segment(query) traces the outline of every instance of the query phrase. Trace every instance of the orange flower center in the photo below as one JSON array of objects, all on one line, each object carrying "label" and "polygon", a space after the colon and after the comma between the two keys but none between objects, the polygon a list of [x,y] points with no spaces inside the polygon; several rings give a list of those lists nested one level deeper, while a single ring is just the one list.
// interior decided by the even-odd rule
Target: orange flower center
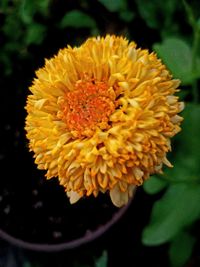
[{"label": "orange flower center", "polygon": [[96,127],[100,127],[101,129],[105,129],[109,128],[109,117],[111,113],[115,110],[115,105],[113,100],[108,90],[108,86],[106,82],[102,82],[86,79],[88,80],[81,80],[76,83],[75,90],[67,93],[65,99],[64,104],[62,108],[63,114],[63,119],[66,123],[68,128],[76,137],[87,136],[91,136]]}]

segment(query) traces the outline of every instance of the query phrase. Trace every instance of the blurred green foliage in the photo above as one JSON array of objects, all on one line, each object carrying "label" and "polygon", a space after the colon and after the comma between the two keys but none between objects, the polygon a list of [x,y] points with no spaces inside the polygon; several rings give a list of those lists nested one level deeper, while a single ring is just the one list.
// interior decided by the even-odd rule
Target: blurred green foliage
[{"label": "blurred green foliage", "polygon": [[3,65],[3,70],[6,75],[12,74],[12,57],[16,55],[19,60],[29,56],[27,49],[31,44],[40,45],[44,39],[47,26],[36,19],[36,14],[44,18],[48,17],[48,9],[50,1],[51,0],[35,1],[24,0],[22,1],[13,0],[15,1],[2,0],[0,3],[0,16],[3,23],[0,31],[1,41],[0,60]]},{"label": "blurred green foliage", "polygon": [[[173,17],[178,7],[177,4],[181,2],[180,1],[174,0],[168,0],[164,1],[156,0],[152,1],[142,0],[136,0],[138,8],[139,13],[141,16],[145,21],[150,28],[158,29],[162,31],[163,32],[165,32],[168,27],[173,25]],[[172,27],[171,30],[175,30]]]},{"label": "blurred green foliage", "polygon": [[69,27],[78,28],[86,28],[95,29],[96,27],[96,25],[95,20],[88,15],[78,10],[73,10],[69,12],[65,14],[65,15],[62,19],[60,25],[61,28]]},{"label": "blurred green foliage", "polygon": [[156,51],[159,57],[161,57],[164,62],[170,69],[173,74],[174,78],[178,78],[182,81],[182,85],[191,85],[193,81],[200,77],[200,59],[198,55],[196,55],[198,59],[196,59],[198,64],[196,73],[193,69],[192,62],[192,51],[190,46],[183,40],[179,38],[173,37],[169,37],[164,39],[163,43],[159,44],[155,43],[153,47],[154,51]]},{"label": "blurred green foliage", "polygon": [[[52,56],[59,48],[63,47],[68,43],[72,45],[77,45],[91,35],[111,33],[125,35],[131,40],[135,40],[139,46],[155,51],[172,72],[174,77],[182,80],[182,89],[179,95],[186,105],[183,115],[184,119],[183,130],[173,141],[173,151],[169,157],[175,168],[164,170],[164,176],[154,176],[144,184],[144,190],[151,195],[157,195],[158,198],[153,205],[150,222],[143,231],[142,242],[148,246],[154,246],[169,243],[169,256],[172,267],[183,267],[191,256],[197,239],[193,233],[196,223],[200,221],[200,144],[199,140],[200,124],[199,86],[200,70],[200,9],[198,0],[187,1],[169,0],[162,1],[158,0],[137,0],[133,1],[127,0],[78,0],[74,1],[50,0],[35,1],[31,0],[0,0],[0,54],[1,82],[5,87],[10,80],[11,86],[16,90],[23,87],[25,100],[26,90],[33,75],[33,70],[41,66],[43,58]],[[96,266],[105,266],[105,257],[100,259]]]},{"label": "blurred green foliage", "polygon": [[192,231],[196,222],[200,220],[200,146],[199,142],[200,122],[200,113],[198,80],[200,77],[200,62],[199,53],[200,41],[199,14],[195,16],[195,12],[191,6],[183,0],[182,4],[185,9],[185,14],[192,30],[190,34],[184,35],[178,38],[175,36],[165,36],[161,44],[155,43],[153,46],[154,49],[173,73],[174,77],[181,79],[183,85],[185,85],[191,93],[191,99],[184,95],[183,99],[187,104],[183,113],[184,121],[182,128],[182,132],[176,137],[173,146],[176,149],[171,157],[174,164],[175,165],[173,169],[165,171],[163,176],[155,176],[144,184],[144,188],[147,193],[152,194],[163,192],[162,197],[157,200],[153,206],[150,223],[144,228],[142,239],[143,243],[150,246],[158,245],[169,242],[169,255],[172,267],[180,267],[184,266],[191,256],[195,242],[195,236],[192,235]]}]

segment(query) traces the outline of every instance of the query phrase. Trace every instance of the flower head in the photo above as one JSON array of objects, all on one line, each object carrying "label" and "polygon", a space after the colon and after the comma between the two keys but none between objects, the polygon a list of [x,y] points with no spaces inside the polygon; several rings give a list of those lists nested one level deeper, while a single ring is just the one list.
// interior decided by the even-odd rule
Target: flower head
[{"label": "flower head", "polygon": [[136,47],[134,42],[128,42],[125,38],[108,35],[104,38],[89,38],[82,46],[73,48],[69,46],[59,51],[57,56],[45,61],[45,66],[36,72],[36,76],[30,89],[31,93],[28,97],[26,108],[28,113],[25,127],[29,141],[30,150],[34,152],[35,161],[39,169],[46,170],[46,178],[58,177],[60,184],[64,186],[72,204],[83,196],[96,195],[100,192],[109,191],[113,203],[117,206],[121,206],[127,202],[136,186],[140,185],[152,174],[161,172],[163,164],[171,166],[165,155],[170,149],[170,138],[180,131],[180,125],[182,118],[177,114],[183,109],[183,104],[178,101],[178,97],[174,95],[181,81],[173,79],[169,72],[155,54]]}]

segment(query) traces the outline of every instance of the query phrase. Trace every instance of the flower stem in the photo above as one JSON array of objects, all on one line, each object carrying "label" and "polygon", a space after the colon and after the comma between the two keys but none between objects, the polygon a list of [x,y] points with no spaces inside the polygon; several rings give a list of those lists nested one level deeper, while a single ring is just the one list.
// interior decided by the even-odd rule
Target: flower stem
[{"label": "flower stem", "polygon": [[188,19],[188,21],[191,26],[193,30],[193,36],[192,55],[192,64],[191,68],[192,74],[194,77],[192,77],[194,80],[192,84],[193,101],[194,103],[198,103],[199,96],[198,91],[197,72],[197,61],[198,49],[200,38],[200,23],[198,19],[197,21],[194,15],[194,12],[192,8],[187,2],[186,0],[182,0]]}]

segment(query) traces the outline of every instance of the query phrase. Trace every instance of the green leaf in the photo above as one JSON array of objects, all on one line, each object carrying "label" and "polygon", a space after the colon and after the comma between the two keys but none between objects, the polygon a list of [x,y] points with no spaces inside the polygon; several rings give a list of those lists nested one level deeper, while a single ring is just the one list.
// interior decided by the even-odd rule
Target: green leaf
[{"label": "green leaf", "polygon": [[98,1],[106,7],[106,9],[110,11],[111,12],[116,12],[122,10],[120,9],[125,9],[127,5],[127,2],[124,0],[98,0]]},{"label": "green leaf", "polygon": [[200,33],[200,18],[198,18],[196,24],[198,30]]},{"label": "green leaf", "polygon": [[177,136],[174,144],[172,148],[174,156],[172,163],[174,164],[174,168],[165,170],[163,175],[166,175],[166,179],[172,180],[175,182],[185,181],[183,182],[189,183],[200,182],[200,144],[199,140],[200,126],[200,105],[191,104],[187,103],[184,110],[182,113],[184,120],[182,124],[182,130]]},{"label": "green leaf", "polygon": [[60,23],[60,27],[63,28],[67,27],[82,28],[95,28],[96,26],[95,20],[90,17],[90,16],[86,14],[81,11],[77,10],[73,10],[65,14],[65,15],[62,19]]},{"label": "green leaf", "polygon": [[163,40],[165,41],[161,44],[154,44],[153,48],[157,53],[159,57],[160,57],[170,70],[175,78],[179,78],[182,82],[183,85],[189,84],[193,81],[194,77],[192,77],[192,54],[191,49],[187,43],[181,39],[173,37]]},{"label": "green leaf", "polygon": [[37,5],[38,3],[38,9],[42,15],[43,14],[44,16],[48,15],[49,11],[49,7],[51,2],[51,0],[41,0],[43,1],[38,1]]},{"label": "green leaf", "polygon": [[0,9],[4,12],[6,12],[8,7],[9,7],[9,3],[8,0],[1,0],[0,3]]},{"label": "green leaf", "polygon": [[48,14],[49,10],[50,0],[34,1],[26,0],[22,0],[20,3],[19,10],[19,14],[21,19],[23,23],[27,24],[31,25],[30,24],[34,23],[34,17],[36,13],[39,13],[45,16]]},{"label": "green leaf", "polygon": [[119,14],[120,18],[126,22],[128,22],[132,21],[135,15],[132,11],[126,10],[125,11],[121,11]]},{"label": "green leaf", "polygon": [[144,0],[136,0],[137,7],[141,17],[145,20],[146,24],[151,28],[159,29],[159,27],[162,31],[163,27],[163,26],[170,27],[168,26],[175,23],[172,23],[173,19],[173,14],[175,11],[178,5],[177,4],[178,1],[174,0],[167,0],[163,1],[157,0],[150,1]]},{"label": "green leaf", "polygon": [[106,267],[107,265],[107,253],[108,252],[104,251],[101,257],[96,261],[95,266],[96,267]]},{"label": "green leaf", "polygon": [[[21,28],[21,24],[16,14],[14,13],[13,13],[9,15],[11,16],[7,16],[5,20],[5,22],[2,28],[2,29],[4,33],[9,39],[11,41],[10,43],[14,45],[14,43],[19,41],[19,40],[23,34],[23,30]],[[16,34],[13,34],[14,33]]]},{"label": "green leaf", "polygon": [[25,37],[25,43],[28,45],[33,44],[37,44],[38,46],[38,44],[42,43],[43,40],[45,35],[46,27],[44,25],[37,23],[35,23],[33,24],[27,28],[27,33]]},{"label": "green leaf", "polygon": [[180,231],[185,227],[189,225],[195,221],[200,215],[200,185],[186,184],[181,183],[169,186],[166,192],[161,199],[154,204],[151,216],[150,224],[144,229],[142,236],[142,242],[146,245],[159,245],[169,241]]},{"label": "green leaf", "polygon": [[171,267],[181,267],[185,266],[185,265],[190,258],[191,256],[195,241],[195,238],[188,233],[186,232],[180,232],[172,241],[170,245],[169,251],[169,255],[171,264]]},{"label": "green leaf", "polygon": [[26,0],[22,0],[19,7],[19,14],[22,21],[26,24],[31,24],[33,21],[33,16],[35,15],[37,7],[37,4],[33,1]]},{"label": "green leaf", "polygon": [[144,183],[143,187],[146,193],[151,194],[155,194],[163,190],[168,184],[166,180],[162,179],[162,177],[152,176]]}]

